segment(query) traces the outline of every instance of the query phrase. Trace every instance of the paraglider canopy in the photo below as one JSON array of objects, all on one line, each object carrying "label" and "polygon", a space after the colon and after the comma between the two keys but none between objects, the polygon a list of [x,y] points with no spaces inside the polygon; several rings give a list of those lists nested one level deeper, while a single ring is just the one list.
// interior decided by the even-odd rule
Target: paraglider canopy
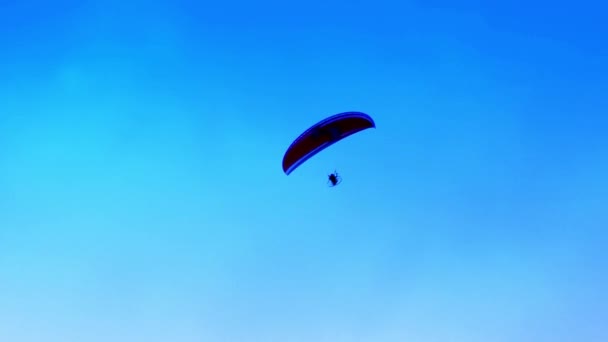
[{"label": "paraglider canopy", "polygon": [[308,129],[297,138],[288,148],[283,158],[282,168],[284,172],[288,175],[306,161],[321,151],[341,140],[351,135],[370,128],[375,128],[375,123],[369,115],[361,112],[344,112],[329,117],[317,123]]}]

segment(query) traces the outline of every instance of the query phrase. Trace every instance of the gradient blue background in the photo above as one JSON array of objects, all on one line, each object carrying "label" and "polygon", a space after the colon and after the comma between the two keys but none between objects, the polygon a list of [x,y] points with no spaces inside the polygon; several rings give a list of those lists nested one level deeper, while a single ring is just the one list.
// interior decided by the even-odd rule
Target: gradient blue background
[{"label": "gradient blue background", "polygon": [[[0,340],[9,342],[40,341],[266,341],[438,341],[596,342],[608,340],[608,135],[608,26],[606,5],[595,3],[517,2],[492,3],[320,1],[191,2],[115,1],[0,2]],[[280,160],[291,141],[312,124],[330,115],[352,109],[372,114],[379,128],[360,133],[324,151],[287,177],[282,173]],[[326,188],[326,175],[337,168],[345,180],[338,188]]]}]

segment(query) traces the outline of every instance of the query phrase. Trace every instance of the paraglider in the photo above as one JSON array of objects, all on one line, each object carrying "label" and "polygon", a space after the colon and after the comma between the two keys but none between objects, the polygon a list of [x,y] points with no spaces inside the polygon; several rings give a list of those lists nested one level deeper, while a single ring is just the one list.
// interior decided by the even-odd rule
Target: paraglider
[{"label": "paraglider", "polygon": [[[287,176],[309,159],[323,150],[347,137],[367,129],[376,127],[373,119],[367,114],[360,112],[351,111],[333,115],[315,124],[309,128],[294,140],[285,153],[283,158],[282,169]],[[333,186],[339,184],[341,178],[335,173],[328,176]]]}]

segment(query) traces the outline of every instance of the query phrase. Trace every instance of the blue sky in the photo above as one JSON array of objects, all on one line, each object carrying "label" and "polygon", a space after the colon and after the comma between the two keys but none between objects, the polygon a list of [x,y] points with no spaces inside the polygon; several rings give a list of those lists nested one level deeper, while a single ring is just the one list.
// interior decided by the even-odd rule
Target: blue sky
[{"label": "blue sky", "polygon": [[[0,2],[0,341],[42,341],[388,341],[607,341],[608,233],[608,153],[608,58],[606,5],[581,1],[569,5],[552,2],[505,3],[392,2],[185,2],[111,1]],[[304,129],[327,116],[349,110],[364,111],[374,118],[378,128],[357,134],[316,156],[287,177],[281,171],[281,159],[287,147]],[[339,187],[327,188],[325,176],[336,168],[344,178]]]}]

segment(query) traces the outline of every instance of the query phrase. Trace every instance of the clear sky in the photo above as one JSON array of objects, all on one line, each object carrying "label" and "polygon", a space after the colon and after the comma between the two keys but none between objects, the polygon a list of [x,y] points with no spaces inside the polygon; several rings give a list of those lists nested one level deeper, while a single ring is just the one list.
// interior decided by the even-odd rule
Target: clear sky
[{"label": "clear sky", "polygon": [[[307,341],[440,342],[592,342],[608,340],[608,135],[608,7],[600,2],[475,2],[291,1],[73,1],[33,2],[0,0],[0,340],[10,342],[157,342],[293,342]],[[317,155],[287,177],[280,168],[284,151],[303,130],[329,115],[351,110],[369,113],[378,127],[356,134]],[[344,179],[337,188],[326,187],[326,175],[336,169]]]}]

